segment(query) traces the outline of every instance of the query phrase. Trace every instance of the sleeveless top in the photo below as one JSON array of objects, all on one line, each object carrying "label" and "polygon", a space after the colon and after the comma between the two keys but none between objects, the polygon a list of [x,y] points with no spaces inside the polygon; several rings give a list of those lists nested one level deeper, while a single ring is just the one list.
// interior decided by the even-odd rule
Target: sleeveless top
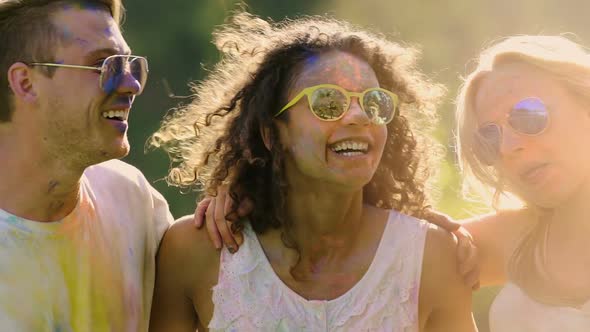
[{"label": "sleeveless top", "polygon": [[590,331],[590,300],[579,308],[564,306],[554,306],[538,302],[532,299],[520,288],[514,283],[508,282],[502,289],[494,300],[490,309],[490,330],[493,332],[516,331],[523,332],[585,332]]},{"label": "sleeveless top", "polygon": [[401,214],[395,211],[391,211],[377,250],[371,264],[363,277],[347,292],[333,300],[307,300],[286,286],[275,273],[251,227],[247,225],[244,230],[244,242],[238,252],[232,255],[224,248],[221,254],[218,283],[213,289],[214,312],[208,327],[213,331],[404,331],[418,331],[418,300],[424,247],[428,224],[423,221]]}]

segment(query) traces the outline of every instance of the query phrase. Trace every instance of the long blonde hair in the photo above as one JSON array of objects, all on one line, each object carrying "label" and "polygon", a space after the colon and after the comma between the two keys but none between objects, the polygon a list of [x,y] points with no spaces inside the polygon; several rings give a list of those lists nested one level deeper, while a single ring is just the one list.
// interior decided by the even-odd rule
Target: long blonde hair
[{"label": "long blonde hair", "polygon": [[[587,103],[590,102],[590,55],[587,49],[563,36],[539,36],[523,35],[509,37],[502,39],[480,53],[476,69],[466,77],[456,99],[457,141],[457,152],[459,156],[459,165],[464,175],[464,189],[493,194],[492,203],[495,209],[500,207],[500,196],[511,191],[496,169],[481,162],[474,153],[476,125],[474,98],[479,88],[479,84],[486,76],[502,67],[515,63],[527,65],[561,83],[575,96],[579,97]],[[519,285],[529,295],[540,302],[558,304],[575,305],[582,302],[580,295],[566,296],[559,290],[545,271],[547,240],[552,212],[535,206],[528,202],[523,202],[531,210],[537,221],[534,227],[525,232],[511,256],[507,267],[510,280]]]}]

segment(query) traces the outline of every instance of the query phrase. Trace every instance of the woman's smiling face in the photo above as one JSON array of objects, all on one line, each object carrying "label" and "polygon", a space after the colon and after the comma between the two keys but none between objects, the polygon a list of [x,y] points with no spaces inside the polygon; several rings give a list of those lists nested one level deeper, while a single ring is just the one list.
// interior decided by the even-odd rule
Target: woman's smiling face
[{"label": "woman's smiling face", "polygon": [[[303,178],[336,184],[348,188],[360,189],[371,180],[380,162],[387,135],[387,126],[374,124],[361,108],[357,97],[352,97],[349,108],[341,119],[334,121],[322,121],[313,115],[306,96],[289,109],[288,121],[277,120],[282,144],[286,151],[286,170],[288,179]],[[321,84],[332,84],[337,85],[351,92],[361,92],[369,88],[380,87],[374,71],[367,62],[349,53],[333,50],[310,58],[304,63],[288,94],[289,101],[305,88]]]}]

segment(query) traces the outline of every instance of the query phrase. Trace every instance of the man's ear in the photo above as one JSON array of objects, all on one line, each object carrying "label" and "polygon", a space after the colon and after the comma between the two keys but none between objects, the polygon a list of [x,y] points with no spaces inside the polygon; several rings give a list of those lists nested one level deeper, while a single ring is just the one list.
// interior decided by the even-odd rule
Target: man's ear
[{"label": "man's ear", "polygon": [[9,86],[16,98],[24,101],[25,102],[35,102],[37,98],[37,95],[33,87],[32,68],[21,62],[16,62],[10,66],[7,72],[7,75]]}]

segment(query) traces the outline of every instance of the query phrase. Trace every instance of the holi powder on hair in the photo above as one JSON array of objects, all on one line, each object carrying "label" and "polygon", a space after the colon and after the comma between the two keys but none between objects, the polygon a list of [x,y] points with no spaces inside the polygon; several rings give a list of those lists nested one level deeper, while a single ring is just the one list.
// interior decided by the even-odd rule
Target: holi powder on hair
[{"label": "holi powder on hair", "polygon": [[79,2],[71,3],[67,3],[63,5],[62,9],[65,10],[104,10],[105,8],[103,5],[94,3],[87,1],[77,1]]}]

